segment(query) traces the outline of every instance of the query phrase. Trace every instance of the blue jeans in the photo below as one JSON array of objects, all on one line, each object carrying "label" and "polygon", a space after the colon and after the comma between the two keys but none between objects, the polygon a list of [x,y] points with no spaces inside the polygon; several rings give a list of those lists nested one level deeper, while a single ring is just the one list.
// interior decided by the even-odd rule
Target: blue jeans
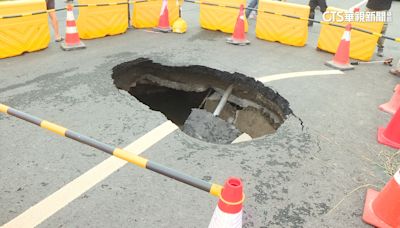
[{"label": "blue jeans", "polygon": [[[248,6],[246,7],[251,8],[257,8],[258,4],[258,0],[251,0]],[[253,10],[251,9],[246,9],[245,15],[246,13],[246,17],[247,19]]]}]

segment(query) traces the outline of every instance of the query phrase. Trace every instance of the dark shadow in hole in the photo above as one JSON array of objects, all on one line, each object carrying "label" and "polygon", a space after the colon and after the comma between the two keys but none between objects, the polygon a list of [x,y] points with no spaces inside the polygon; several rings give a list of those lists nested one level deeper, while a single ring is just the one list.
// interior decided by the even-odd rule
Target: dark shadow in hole
[{"label": "dark shadow in hole", "polygon": [[169,88],[152,84],[137,84],[136,87],[132,87],[128,92],[135,97],[140,101],[148,106],[153,110],[162,112],[167,118],[176,124],[181,128],[190,114],[192,108],[199,108],[209,92],[210,91],[198,92],[188,92]]}]

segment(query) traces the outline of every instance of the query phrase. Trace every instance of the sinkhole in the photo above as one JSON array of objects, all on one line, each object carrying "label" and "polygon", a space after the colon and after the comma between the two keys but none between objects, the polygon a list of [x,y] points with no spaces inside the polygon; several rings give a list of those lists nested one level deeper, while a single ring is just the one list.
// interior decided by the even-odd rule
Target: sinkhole
[{"label": "sinkhole", "polygon": [[244,134],[253,138],[257,138],[275,133],[292,111],[289,107],[289,102],[275,91],[252,78],[239,73],[230,73],[199,65],[185,66],[165,66],[145,58],[141,58],[123,63],[114,67],[112,77],[117,88],[124,90],[146,105],[152,110],[161,112],[189,136],[208,142],[222,144],[229,144]]}]

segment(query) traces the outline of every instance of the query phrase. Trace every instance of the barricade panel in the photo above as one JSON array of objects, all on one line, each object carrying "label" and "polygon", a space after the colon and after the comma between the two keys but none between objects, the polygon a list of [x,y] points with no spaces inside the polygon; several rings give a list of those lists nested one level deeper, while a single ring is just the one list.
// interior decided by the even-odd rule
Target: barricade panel
[{"label": "barricade panel", "polygon": [[[354,30],[354,28],[351,32],[350,51],[350,58],[356,59],[364,61],[370,61],[375,51],[376,46],[379,38],[377,36]],[[341,28],[334,26],[326,25],[322,25],[320,35],[318,41],[318,49],[328,52],[332,53],[336,53],[339,44],[345,28]],[[383,22],[352,22],[352,27],[360,28],[372,32],[381,33]],[[326,17],[327,20],[332,20],[332,24],[333,23],[345,26],[348,22],[336,22],[342,18],[338,17],[332,17],[333,14],[327,14]],[[328,7],[327,12],[348,12],[342,9],[332,7]]]},{"label": "barricade panel", "polygon": [[[289,45],[298,46],[303,46],[306,44],[308,36],[308,21],[267,13],[259,12],[257,16],[256,29],[256,36],[257,38],[274,42],[278,42]],[[302,18],[308,18],[310,9],[309,6],[283,2],[264,0],[259,0],[259,10],[294,16]]]},{"label": "barricade panel", "polygon": [[[153,0],[146,2],[138,2],[133,4],[133,9],[131,10],[132,14],[131,19],[131,25],[137,28],[152,28],[157,26],[159,20],[162,4],[162,0]],[[179,18],[179,6],[182,6],[184,0],[168,0],[168,4],[169,20],[171,27],[175,21]]]},{"label": "barricade panel", "polygon": [[[50,40],[50,34],[48,24],[48,17],[46,12],[42,14],[32,15],[14,18],[0,19],[0,58],[3,58],[20,55],[25,52],[31,52],[43,49],[48,47]],[[46,4],[44,0],[24,0],[22,1],[0,1],[0,15],[18,15],[26,13],[37,12],[46,10]]]},{"label": "barricade panel", "polygon": [[[77,21],[77,26],[80,38],[85,39],[91,39],[103,37],[109,35],[115,35],[120,34],[126,32],[129,23],[128,20],[128,4],[122,4],[120,5],[98,6],[79,7],[79,15]],[[122,2],[125,0],[79,0],[79,4],[102,4]]]},{"label": "barricade panel", "polygon": [[[229,1],[219,0],[201,0],[200,9],[200,24],[202,28],[215,31],[221,31],[227,33],[233,33],[235,26],[239,13],[239,8],[242,3],[245,8],[246,6],[246,0],[233,0]],[[245,30],[247,33],[248,29],[247,19],[245,19]],[[230,8],[225,6],[235,7],[237,8]],[[220,6],[211,5],[213,4],[219,5]],[[207,3],[212,4],[207,6]]]}]

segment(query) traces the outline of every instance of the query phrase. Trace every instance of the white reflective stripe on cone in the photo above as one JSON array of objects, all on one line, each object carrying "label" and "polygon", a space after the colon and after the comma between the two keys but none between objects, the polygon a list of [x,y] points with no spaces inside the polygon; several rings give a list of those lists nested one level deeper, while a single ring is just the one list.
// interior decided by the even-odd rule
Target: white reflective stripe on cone
[{"label": "white reflective stripe on cone", "polygon": [[67,11],[67,16],[66,21],[74,21],[75,19],[74,18],[73,11]]},{"label": "white reflective stripe on cone", "polygon": [[78,29],[74,26],[75,27],[66,27],[66,33],[69,34],[73,34],[78,33],[77,30]]},{"label": "white reflective stripe on cone", "polygon": [[217,205],[212,218],[208,228],[241,228],[242,226],[242,217],[243,211],[242,209],[239,213],[233,214],[226,213],[221,211]]},{"label": "white reflective stripe on cone", "polygon": [[342,40],[349,41],[350,41],[350,39],[351,35],[349,31],[345,31],[342,37]]},{"label": "white reflective stripe on cone", "polygon": [[160,14],[160,16],[162,16],[164,12],[167,7],[168,1],[164,0],[163,1],[162,6]]},{"label": "white reflective stripe on cone", "polygon": [[395,173],[394,178],[398,185],[400,185],[400,170],[399,170]]}]

